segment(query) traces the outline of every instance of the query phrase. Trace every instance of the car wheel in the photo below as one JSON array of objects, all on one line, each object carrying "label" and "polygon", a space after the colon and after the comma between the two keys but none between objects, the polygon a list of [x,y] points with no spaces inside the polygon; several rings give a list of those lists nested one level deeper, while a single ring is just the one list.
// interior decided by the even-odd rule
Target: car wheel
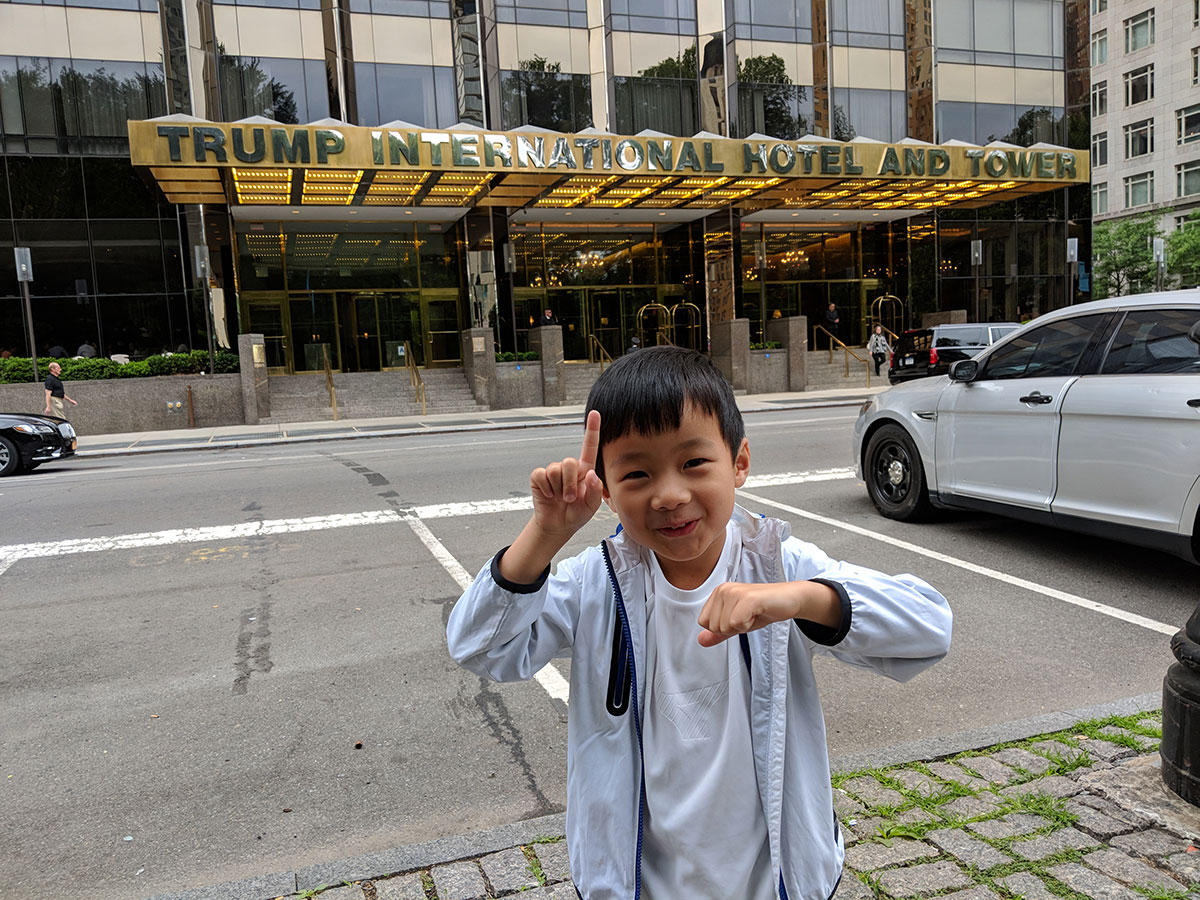
[{"label": "car wheel", "polygon": [[20,457],[16,446],[6,438],[0,437],[0,477],[15,474],[20,468]]},{"label": "car wheel", "polygon": [[899,425],[885,425],[873,434],[867,445],[864,468],[868,493],[875,506],[883,516],[904,521],[917,521],[927,518],[933,510],[927,492],[923,466],[919,452],[908,433]]}]

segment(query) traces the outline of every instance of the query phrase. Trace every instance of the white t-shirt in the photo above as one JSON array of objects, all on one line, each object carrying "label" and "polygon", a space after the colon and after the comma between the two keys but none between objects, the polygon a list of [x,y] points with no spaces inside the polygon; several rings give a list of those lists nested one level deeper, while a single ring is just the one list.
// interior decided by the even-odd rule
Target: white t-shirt
[{"label": "white t-shirt", "polygon": [[683,591],[669,584],[652,552],[647,571],[647,692],[643,739],[647,810],[644,823],[643,896],[651,900],[727,900],[733,896],[747,900],[776,900],[776,878],[771,866],[767,830],[754,766],[749,708],[750,679],[737,637],[709,649],[698,645],[698,615],[714,589],[731,578],[740,548],[730,525],[722,554],[709,579],[697,590]]}]

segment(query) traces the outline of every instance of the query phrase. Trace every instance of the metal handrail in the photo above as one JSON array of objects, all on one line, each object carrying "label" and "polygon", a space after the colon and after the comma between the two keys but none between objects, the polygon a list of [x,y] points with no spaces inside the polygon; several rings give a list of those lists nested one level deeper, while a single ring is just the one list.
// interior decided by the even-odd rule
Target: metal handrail
[{"label": "metal handrail", "polygon": [[594,333],[588,334],[588,341],[589,361],[593,363],[599,361],[601,368],[601,372],[603,372],[605,360],[611,365],[614,360]]},{"label": "metal handrail", "polygon": [[866,371],[867,387],[871,386],[871,363],[859,356],[847,345],[821,325],[815,325],[814,330],[814,335],[818,332],[824,332],[830,339],[829,354],[829,362],[833,363],[834,346],[835,342],[844,352],[845,365],[844,376],[849,378],[850,370],[850,356],[863,363]]},{"label": "metal handrail", "polygon": [[675,346],[674,344],[663,331],[660,330],[656,332],[656,346]]},{"label": "metal handrail", "polygon": [[333,412],[333,417],[336,422],[339,418],[338,407],[336,393],[329,356],[328,344],[322,344],[322,351],[327,388],[330,398],[330,406]]},{"label": "metal handrail", "polygon": [[422,377],[413,354],[410,342],[406,340],[404,344],[405,358],[405,366],[410,378],[410,385],[414,388],[416,400],[420,402],[422,410],[422,415],[426,415],[426,392]]}]

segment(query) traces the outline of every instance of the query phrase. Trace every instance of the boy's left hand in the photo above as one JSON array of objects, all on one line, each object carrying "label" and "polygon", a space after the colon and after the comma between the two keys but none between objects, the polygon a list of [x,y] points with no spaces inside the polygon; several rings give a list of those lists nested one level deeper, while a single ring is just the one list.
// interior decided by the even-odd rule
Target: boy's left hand
[{"label": "boy's left hand", "polygon": [[799,618],[807,619],[831,627],[840,625],[841,613],[840,600],[833,589],[817,582],[799,581],[761,584],[727,582],[718,586],[704,605],[698,620],[702,629],[698,641],[704,647],[712,647],[735,635],[759,629],[776,622]]}]

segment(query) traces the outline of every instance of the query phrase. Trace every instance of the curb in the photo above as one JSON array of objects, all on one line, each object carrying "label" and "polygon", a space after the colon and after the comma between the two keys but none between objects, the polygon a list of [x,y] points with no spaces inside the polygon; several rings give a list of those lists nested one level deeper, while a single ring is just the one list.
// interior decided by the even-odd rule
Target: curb
[{"label": "curb", "polygon": [[[290,872],[284,872],[153,896],[146,900],[265,900],[327,885],[385,878],[394,874],[418,870],[493,853],[546,837],[562,837],[565,833],[565,813],[561,813],[464,834],[312,866]],[[831,772],[837,774],[944,757],[1005,742],[1024,740],[1040,734],[1064,730],[1079,722],[1156,710],[1161,704],[1161,695],[1150,693],[1070,711],[1051,713],[872,751],[845,755],[831,759]]]},{"label": "curb", "polygon": [[[350,440],[491,431],[503,431],[555,427],[573,423],[569,420],[524,421],[500,422],[473,425],[404,427],[367,433],[360,432],[332,433],[319,435],[223,441],[148,447],[130,447],[93,450],[76,450],[74,458],[85,459],[147,455],[151,454],[209,450],[245,449],[259,447]],[[855,407],[861,405],[870,395],[860,397],[788,404],[781,404],[777,407],[741,411],[743,416],[789,410]]]}]

